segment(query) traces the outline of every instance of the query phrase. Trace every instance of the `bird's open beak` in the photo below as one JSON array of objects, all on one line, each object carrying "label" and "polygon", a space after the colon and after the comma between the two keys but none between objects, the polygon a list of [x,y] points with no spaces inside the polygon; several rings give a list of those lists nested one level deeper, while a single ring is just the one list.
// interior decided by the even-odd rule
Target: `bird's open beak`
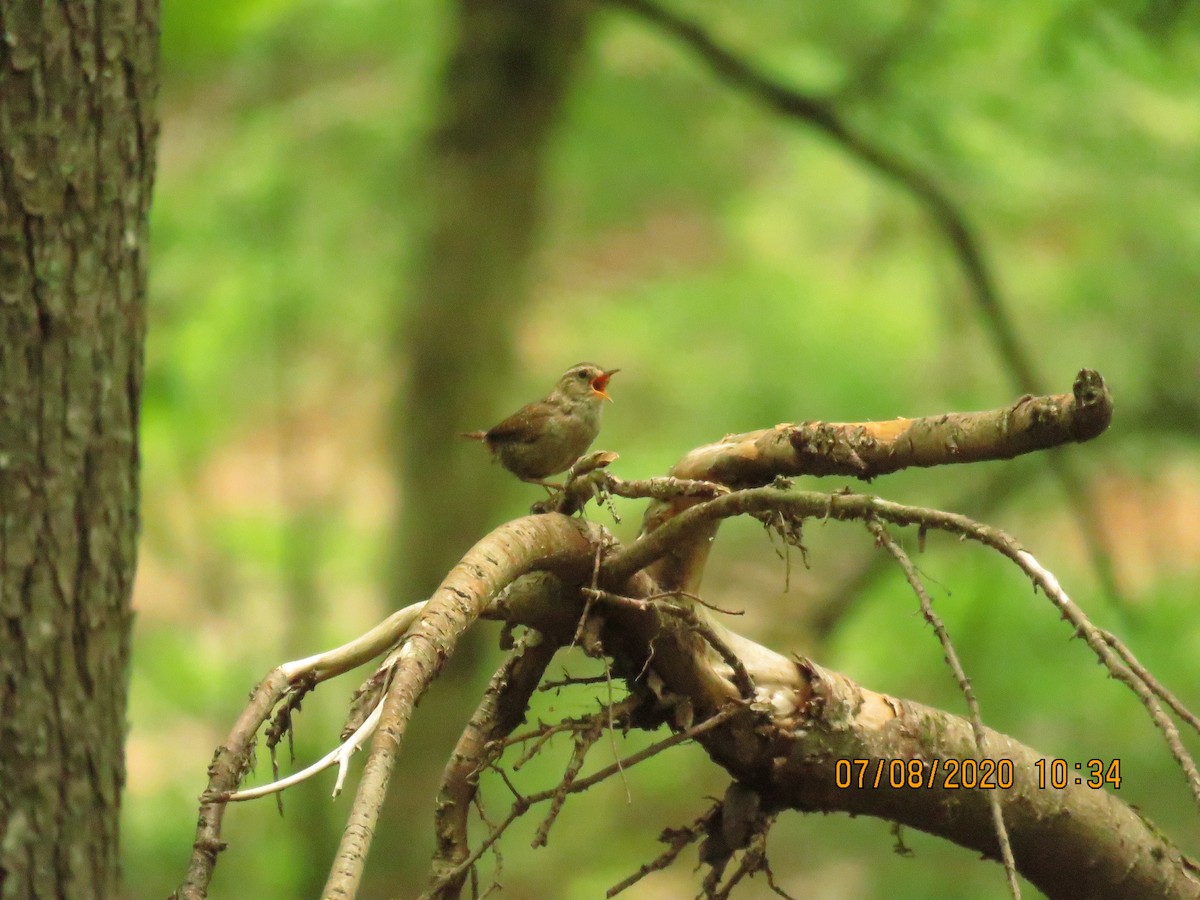
[{"label": "bird's open beak", "polygon": [[593,379],[590,385],[593,391],[605,400],[613,401],[606,391],[607,385],[612,375],[621,370],[613,369],[604,372]]}]

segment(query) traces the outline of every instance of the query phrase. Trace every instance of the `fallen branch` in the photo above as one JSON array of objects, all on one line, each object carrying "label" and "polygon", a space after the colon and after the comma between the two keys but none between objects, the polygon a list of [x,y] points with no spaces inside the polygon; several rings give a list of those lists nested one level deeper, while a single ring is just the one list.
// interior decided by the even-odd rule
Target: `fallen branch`
[{"label": "fallen branch", "polygon": [[[1083,372],[1071,396],[1025,398],[1003,411],[851,426],[789,426],[731,438],[688,455],[681,467],[695,464],[703,479],[624,481],[597,467],[574,481],[658,497],[638,539],[623,546],[598,526],[555,513],[525,517],[502,526],[473,547],[427,602],[403,610],[346,647],[276,667],[259,686],[213,763],[184,896],[203,896],[220,844],[219,827],[225,804],[283,788],[325,767],[344,760],[371,735],[371,748],[325,896],[352,896],[357,889],[379,808],[412,711],[464,634],[482,616],[534,629],[495,676],[447,765],[437,819],[439,842],[430,891],[435,896],[455,896],[476,861],[534,803],[550,802],[547,829],[566,797],[684,740],[694,739],[753,796],[770,797],[771,810],[741,818],[757,824],[714,856],[706,884],[717,895],[766,865],[761,843],[776,808],[841,810],[904,822],[1006,862],[1048,892],[1076,890],[1096,897],[1188,896],[1200,887],[1194,866],[1136,813],[1109,794],[1078,786],[1050,793],[1034,778],[1039,754],[983,726],[961,665],[955,672],[973,713],[970,721],[863,688],[809,660],[788,658],[727,628],[688,584],[700,576],[706,546],[724,518],[751,514],[797,544],[806,520],[862,521],[899,560],[950,658],[955,656],[912,566],[881,524],[943,531],[984,544],[1015,562],[1112,673],[1139,695],[1197,794],[1200,779],[1163,702],[1194,726],[1196,719],[1112,636],[1095,628],[1047,570],[1008,535],[966,517],[860,494],[798,492],[777,472],[761,486],[738,486],[767,476],[772,465],[807,465],[812,454],[863,473],[901,464],[928,464],[937,445],[946,456],[1015,453],[1060,441],[1084,439],[1104,429],[1112,402],[1097,375]],[[318,764],[274,784],[239,792],[256,733],[283,699],[272,734],[287,726],[286,714],[314,683],[374,657],[396,641],[358,695],[346,741]],[[511,735],[556,649],[573,642],[605,662],[607,702],[587,721],[542,725],[527,734]],[[576,734],[577,750],[558,786],[528,797],[518,792],[496,761],[506,746],[525,745],[521,764],[562,731]],[[658,727],[666,722],[677,734],[588,778],[578,778],[585,751],[607,730]],[[477,798],[477,775],[486,765],[514,790],[513,808],[474,849],[469,845],[465,815]],[[1007,791],[955,790],[944,782],[949,767],[989,761],[1011,765]],[[735,848],[744,854],[732,876],[720,883]],[[630,696],[614,700],[612,679],[624,679]],[[835,437],[815,448],[810,438],[832,427]],[[901,784],[880,784],[885,761],[890,778],[901,772]],[[734,479],[734,488],[714,484],[713,474]],[[874,782],[861,780],[874,763]],[[861,781],[846,781],[852,766]]]}]

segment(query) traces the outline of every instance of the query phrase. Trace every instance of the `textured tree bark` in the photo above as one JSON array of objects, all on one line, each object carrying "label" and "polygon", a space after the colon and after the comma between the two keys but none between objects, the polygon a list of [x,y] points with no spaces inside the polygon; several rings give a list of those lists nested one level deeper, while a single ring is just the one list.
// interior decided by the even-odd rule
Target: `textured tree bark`
[{"label": "textured tree bark", "polygon": [[158,11],[156,0],[74,0],[70,4],[26,1],[0,6],[0,280],[0,624],[0,882],[4,897],[112,897],[118,894],[118,817],[123,781],[132,588],[138,527],[138,420],[145,318],[147,219],[155,161]]},{"label": "textured tree bark", "polygon": [[540,217],[545,155],[585,37],[585,4],[560,0],[458,0],[457,37],[446,64],[437,122],[423,162],[427,225],[419,246],[406,314],[399,328],[397,353],[404,366],[393,445],[402,485],[396,583],[399,597],[415,599],[431,591],[477,536],[462,523],[480,520],[496,491],[483,489],[490,474],[485,456],[457,436],[465,429],[485,427],[497,418],[495,402],[512,369],[512,348],[518,317],[528,298],[526,278]]}]

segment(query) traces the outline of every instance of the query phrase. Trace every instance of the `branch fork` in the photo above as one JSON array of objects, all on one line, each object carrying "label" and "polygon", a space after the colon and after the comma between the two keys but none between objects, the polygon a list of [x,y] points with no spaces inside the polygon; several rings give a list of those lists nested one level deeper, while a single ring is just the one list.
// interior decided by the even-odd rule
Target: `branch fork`
[{"label": "branch fork", "polygon": [[[835,758],[1009,759],[1028,774],[1038,754],[985,727],[967,677],[913,565],[887,530],[893,526],[944,531],[996,550],[1017,564],[1114,676],[1133,689],[1161,731],[1200,806],[1200,777],[1170,713],[1194,729],[1200,724],[1114,637],[1094,627],[1049,571],[1006,534],[956,514],[907,506],[866,494],[797,492],[786,479],[815,469],[868,479],[898,468],[1000,458],[1099,434],[1111,416],[1111,399],[1099,376],[1084,370],[1070,394],[1020,400],[1003,410],[876,423],[802,423],[731,436],[687,454],[666,478],[624,481],[605,469],[610,453],[582,463],[542,513],[509,522],[478,542],[427,601],[404,608],[344,647],[276,667],[262,682],[211,766],[193,858],[181,896],[202,896],[218,852],[221,817],[228,802],[263,796],[338,765],[335,793],[343,787],[349,756],[369,745],[368,758],[325,896],[354,896],[387,782],[416,702],[479,617],[527,627],[491,681],[447,765],[440,792],[429,897],[456,897],[477,862],[516,818],[538,803],[551,803],[538,838],[543,842],[566,797],[684,741],[694,740],[739,783],[778,808],[841,810],[909,823],[1003,860],[1013,895],[1018,871],[1051,893],[1063,876],[1063,858],[1078,852],[1070,884],[1095,896],[1134,896],[1167,884],[1178,892],[1200,886],[1194,867],[1135,813],[1110,795],[1068,791],[1055,798],[1058,812],[1044,810],[1027,778],[1011,791],[949,797],[943,792],[833,791]],[[754,515],[800,549],[804,520],[860,521],[901,567],[957,678],[969,708],[969,720],[869,691],[809,660],[786,657],[731,630],[696,589],[720,521],[736,515]],[[512,736],[556,651],[577,641],[604,660],[608,701],[577,735],[575,752],[558,787],[514,796],[513,808],[472,848],[466,828],[482,771],[498,767],[497,754],[514,742],[528,742],[525,759],[564,730],[550,723],[524,736]],[[383,661],[361,691],[340,746],[299,773],[258,788],[239,789],[256,732],[285,697],[382,655]],[[588,778],[578,777],[584,754],[605,731],[665,723],[676,732],[647,751],[620,760]],[[622,545],[603,529],[571,515],[599,492],[651,501],[638,539]],[[720,891],[767,864],[760,848],[772,815],[730,818],[757,824],[728,846],[745,854]],[[715,850],[709,826],[710,887],[715,893],[732,856]],[[618,702],[611,695],[613,677],[624,680],[630,695]]]}]

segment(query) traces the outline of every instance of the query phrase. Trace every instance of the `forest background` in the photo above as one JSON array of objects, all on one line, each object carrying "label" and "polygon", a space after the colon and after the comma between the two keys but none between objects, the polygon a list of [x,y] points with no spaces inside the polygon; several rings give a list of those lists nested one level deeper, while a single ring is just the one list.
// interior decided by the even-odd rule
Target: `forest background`
[{"label": "forest background", "polygon": [[[459,430],[485,427],[546,389],[580,358],[619,368],[598,447],[618,451],[621,477],[660,475],[690,448],[730,433],[806,419],[863,420],[1002,406],[1023,393],[944,238],[918,199],[822,135],[723,86],[695,56],[630,12],[600,4],[588,18],[537,174],[541,219],[506,308],[477,313],[496,330],[465,327],[443,389],[414,391],[411,362],[437,340],[418,325],[436,191],[427,158],[446,113],[447,60],[457,40],[458,5],[363,1],[169,0],[163,11],[162,133],[153,219],[149,339],[143,424],[143,509],[122,854],[129,897],[163,896],[182,878],[206,764],[253,685],[271,665],[339,643],[427,592],[468,545],[541,495],[502,472],[476,445],[423,447],[437,465],[414,484],[405,423],[468,409]],[[1099,441],[1067,450],[1086,490],[1070,501],[1044,457],[890,476],[868,488],[894,500],[962,511],[1009,530],[1043,561],[1098,623],[1117,632],[1169,687],[1196,706],[1200,584],[1200,45],[1197,12],[1186,3],[838,4],[835,8],[768,0],[756,4],[692,3],[676,7],[774,78],[832,102],[860,134],[928,175],[959,205],[987,254],[1005,310],[1046,391],[1066,391],[1079,367],[1099,369],[1117,398],[1114,425]],[[1197,856],[1195,814],[1171,757],[1129,693],[1110,680],[1016,572],[980,551],[934,540],[920,561],[991,725],[1055,757],[1122,760],[1122,795]],[[793,557],[790,575],[756,523],[729,522],[705,587],[706,600],[747,612],[734,626],[780,651],[802,653],[875,689],[961,712],[963,703],[907,588],[860,533],[809,528],[807,569]],[[527,834],[506,837],[501,880],[510,896],[595,897],[658,853],[658,831],[692,820],[726,780],[696,747],[683,747],[569,802],[546,850],[530,851]],[[906,831],[899,842],[882,821],[786,814],[772,835],[773,865],[784,888],[809,897],[1006,896],[1001,869],[953,846]],[[417,714],[393,786],[362,896],[406,896],[419,889],[432,846],[432,802],[438,771],[499,654],[491,625],[487,637],[459,656]],[[231,809],[212,896],[316,896],[351,797],[330,802],[331,777],[288,792],[282,819],[270,800]],[[304,763],[334,744],[354,676],[309,697],[298,720],[297,757]],[[430,491],[455,507],[431,550],[404,517]],[[682,896],[695,892],[690,862],[648,879],[628,896]],[[534,787],[553,785],[564,761],[551,755],[522,773]],[[594,708],[586,695],[543,697],[547,717]],[[635,534],[641,507],[618,502],[620,536]],[[803,486],[833,490],[847,482],[830,478]]]}]

